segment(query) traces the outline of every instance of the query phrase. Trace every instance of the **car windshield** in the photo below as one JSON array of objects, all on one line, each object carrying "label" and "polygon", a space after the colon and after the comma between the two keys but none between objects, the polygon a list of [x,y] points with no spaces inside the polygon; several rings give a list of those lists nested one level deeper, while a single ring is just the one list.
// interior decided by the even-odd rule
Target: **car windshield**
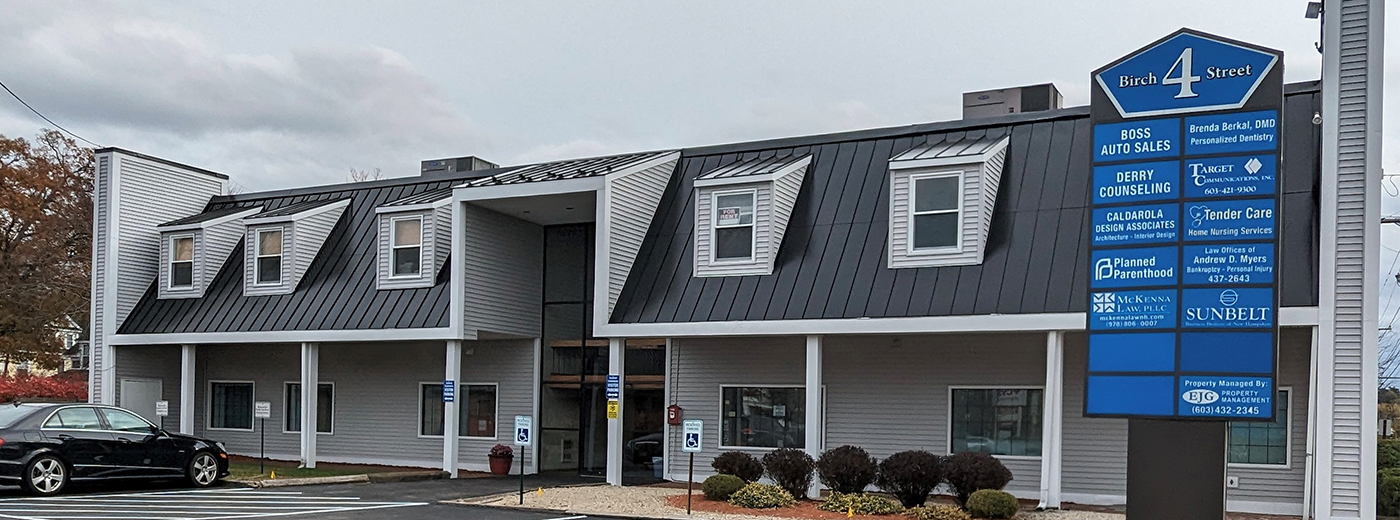
[{"label": "car windshield", "polygon": [[5,404],[0,406],[0,428],[7,428],[40,408],[32,405],[21,405]]}]

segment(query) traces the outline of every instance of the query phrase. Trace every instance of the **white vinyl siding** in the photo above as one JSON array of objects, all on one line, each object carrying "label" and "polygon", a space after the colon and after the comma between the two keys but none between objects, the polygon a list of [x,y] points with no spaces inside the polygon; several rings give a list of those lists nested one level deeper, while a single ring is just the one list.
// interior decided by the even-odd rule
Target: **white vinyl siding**
[{"label": "white vinyl siding", "polygon": [[678,160],[670,160],[656,166],[614,179],[609,175],[607,193],[607,273],[608,277],[606,311],[603,316],[610,315],[640,249]]},{"label": "white vinyl siding", "polygon": [[543,279],[543,230],[539,225],[466,203],[464,207],[465,226],[464,247],[464,324],[468,331],[489,332],[526,337],[537,337],[541,329]]},{"label": "white vinyl siding", "polygon": [[[696,201],[695,250],[695,276],[728,276],[759,275],[771,272],[770,259],[775,252],[772,248],[773,244],[772,182],[765,182],[744,187],[698,188]],[[716,195],[746,193],[754,193],[753,218],[752,256],[748,259],[732,259],[716,258],[714,229],[717,218],[714,206]]]},{"label": "white vinyl siding", "polygon": [[[205,248],[204,239],[202,230],[167,233],[162,234],[159,257],[163,259],[161,271],[158,275],[157,291],[160,298],[191,298],[201,296],[205,285],[202,253]],[[192,255],[186,264],[190,271],[190,284],[183,286],[176,284],[173,277],[176,260],[175,244],[180,240],[189,240],[192,244]]]},{"label": "white vinyl siding", "polygon": [[109,280],[107,273],[113,267],[108,264],[109,214],[112,211],[110,201],[111,167],[112,155],[104,154],[96,157],[96,173],[94,177],[94,224],[92,244],[93,255],[92,274],[92,298],[90,304],[91,317],[90,322],[91,331],[89,373],[89,401],[95,403],[104,402],[102,379],[98,375],[103,364],[104,347],[106,334],[114,332],[107,327],[105,321],[107,304],[110,294],[105,290]]},{"label": "white vinyl siding", "polygon": [[[982,262],[1007,149],[1003,147],[994,153],[983,156],[970,157],[971,163],[935,167],[890,169],[890,196],[888,264],[890,268],[908,268],[976,265]],[[960,177],[962,193],[960,199],[958,241],[955,247],[922,249],[915,247],[911,216],[915,213],[911,198],[915,194],[912,184],[916,179],[955,174]]]},{"label": "white vinyl siding", "polygon": [[[450,213],[445,228],[436,210],[396,213],[382,213],[377,216],[378,248],[377,267],[377,288],[381,290],[430,287],[436,283],[438,270],[450,249]],[[419,267],[417,274],[395,274],[394,269],[394,256],[395,222],[400,222],[406,219],[418,220],[421,224],[421,238],[419,248]],[[449,241],[446,246],[441,245],[443,236]]]},{"label": "white vinyl siding", "polygon": [[169,401],[169,415],[163,418],[159,417],[152,418],[160,427],[176,430],[180,422],[181,408],[179,390],[181,347],[177,345],[159,346],[114,346],[115,361],[116,395],[113,396],[115,403],[121,403],[121,379],[139,379],[161,381],[161,399]]},{"label": "white vinyl siding", "polygon": [[[348,201],[341,201],[288,217],[286,221],[256,221],[257,215],[248,218],[253,221],[246,226],[244,279],[244,295],[249,296],[286,294],[293,293],[348,205]],[[281,228],[283,235],[281,282],[274,284],[257,283],[256,258],[258,244],[257,237],[258,230]]]}]

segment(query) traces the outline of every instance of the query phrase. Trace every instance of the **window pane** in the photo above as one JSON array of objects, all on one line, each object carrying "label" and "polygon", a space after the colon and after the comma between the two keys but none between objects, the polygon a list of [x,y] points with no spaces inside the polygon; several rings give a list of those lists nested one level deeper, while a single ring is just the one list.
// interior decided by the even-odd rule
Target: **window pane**
[{"label": "window pane", "polygon": [[913,239],[915,248],[953,247],[957,245],[958,222],[956,213],[945,213],[941,214],[919,215],[914,216],[914,222]]},{"label": "window pane", "polygon": [[393,245],[397,247],[400,246],[416,246],[421,244],[421,220],[417,219],[402,219],[393,221],[394,227]]},{"label": "window pane", "polygon": [[420,247],[406,247],[404,248],[395,248],[393,251],[393,275],[397,276],[406,275],[415,275],[420,273]]},{"label": "window pane", "polygon": [[[317,406],[317,432],[322,433],[332,433],[332,421],[334,410],[333,387],[332,383],[319,383],[318,387]],[[301,432],[301,383],[287,383],[286,388],[285,416],[286,432]]]},{"label": "window pane", "polygon": [[420,434],[427,436],[442,436],[444,427],[444,404],[442,400],[442,384],[427,384],[421,386]]},{"label": "window pane", "polygon": [[176,262],[171,264],[170,269],[171,286],[178,287],[187,287],[192,285],[192,262]]},{"label": "window pane", "polygon": [[494,437],[496,433],[496,414],[497,392],[495,385],[468,385],[466,391],[466,401],[461,404],[464,408],[459,427],[460,435],[471,437]]},{"label": "window pane", "polygon": [[193,256],[193,236],[173,239],[172,256],[172,261],[191,261]]},{"label": "window pane", "polygon": [[742,259],[751,258],[752,238],[753,229],[750,225],[745,227],[725,228],[715,229],[715,259]]},{"label": "window pane", "polygon": [[750,193],[742,193],[738,194],[720,195],[715,197],[715,222],[717,226],[749,225],[753,223],[753,216],[754,194]]},{"label": "window pane", "polygon": [[1275,420],[1269,423],[1251,422],[1230,422],[1229,427],[1229,439],[1228,462],[1233,463],[1283,465],[1288,463],[1287,458],[1288,442],[1287,435],[1289,391],[1281,389],[1277,395],[1277,408]]},{"label": "window pane", "polygon": [[297,432],[301,431],[301,424],[300,420],[301,410],[301,394],[300,390],[301,386],[299,383],[290,383],[286,385],[286,393],[284,407],[284,415],[285,431],[292,432]]},{"label": "window pane", "polygon": [[722,436],[721,445],[736,447],[803,448],[805,444],[805,392],[803,388],[748,388],[728,387],[723,389]]},{"label": "window pane", "polygon": [[280,283],[281,279],[281,257],[277,256],[265,257],[258,258],[256,262],[257,270],[257,283]]},{"label": "window pane", "polygon": [[121,431],[147,433],[151,431],[152,426],[143,419],[123,410],[109,409],[102,409],[102,412],[112,430]]},{"label": "window pane", "polygon": [[952,176],[920,179],[914,180],[915,202],[915,211],[919,212],[943,210],[954,210],[958,208],[959,184],[959,178]]},{"label": "window pane", "polygon": [[259,256],[277,255],[281,255],[282,251],[282,230],[273,230],[258,233],[258,239],[259,243],[258,252]]},{"label": "window pane", "polygon": [[212,383],[211,388],[211,399],[210,428],[245,429],[252,429],[253,385],[245,383]]},{"label": "window pane", "polygon": [[45,427],[55,428],[80,429],[101,429],[102,427],[95,410],[90,407],[79,407],[77,408],[69,408],[58,411],[45,425]]},{"label": "window pane", "polygon": [[952,395],[952,453],[980,452],[998,455],[1041,456],[1042,415],[1043,389],[954,389]]}]

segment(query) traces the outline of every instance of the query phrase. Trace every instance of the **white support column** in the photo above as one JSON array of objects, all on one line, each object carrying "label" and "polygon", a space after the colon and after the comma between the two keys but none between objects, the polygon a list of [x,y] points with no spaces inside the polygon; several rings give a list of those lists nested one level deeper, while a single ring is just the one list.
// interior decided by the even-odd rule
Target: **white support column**
[{"label": "white support column", "polygon": [[1038,509],[1059,509],[1061,504],[1063,417],[1064,353],[1064,331],[1052,331],[1047,334],[1046,365],[1046,377],[1042,407],[1043,415],[1040,498]]},{"label": "white support column", "polygon": [[300,434],[302,466],[306,468],[316,468],[317,415],[317,401],[319,381],[319,343],[301,343],[301,375],[300,379],[301,389],[301,412],[300,416],[301,428]]},{"label": "white support column", "polygon": [[532,432],[535,438],[533,444],[529,449],[530,457],[529,461],[530,467],[527,474],[539,474],[541,461],[540,454],[540,431],[542,423],[541,409],[543,346],[543,338],[534,338],[534,377],[532,389],[532,412],[534,432]]},{"label": "white support column", "polygon": [[[457,390],[461,388],[460,382],[462,359],[462,344],[460,340],[450,340],[446,342],[444,385],[453,385],[452,392],[453,400],[443,402],[444,411],[443,438],[443,471],[448,472],[451,478],[456,478],[458,474],[459,442],[459,422],[460,400],[463,396]],[[444,393],[449,390],[444,386]]]},{"label": "white support column", "polygon": [[625,338],[610,338],[609,343],[609,373],[619,375],[618,418],[614,419],[608,419],[607,440],[606,480],[609,485],[622,486],[623,426],[622,415],[625,393]]},{"label": "white support column", "polygon": [[182,344],[181,349],[181,371],[179,401],[179,433],[193,436],[196,412],[196,344]]},{"label": "white support column", "polygon": [[[822,426],[823,408],[822,395],[823,375],[822,356],[822,335],[809,335],[806,340],[805,403],[805,451],[815,459],[821,455],[823,435]],[[814,480],[808,492],[810,498],[820,498],[820,484]]]},{"label": "white support column", "polygon": [[[673,396],[672,370],[673,360],[673,339],[667,337],[665,345],[665,359],[663,391],[663,402],[668,407],[675,403]],[[662,445],[663,469],[663,479],[671,480],[673,431],[669,419],[663,423],[663,441]]]}]

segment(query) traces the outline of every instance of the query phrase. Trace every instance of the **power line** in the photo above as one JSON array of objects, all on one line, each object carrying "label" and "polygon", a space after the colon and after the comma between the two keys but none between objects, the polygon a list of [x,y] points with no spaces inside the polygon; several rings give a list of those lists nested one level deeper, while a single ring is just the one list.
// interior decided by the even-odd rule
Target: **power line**
[{"label": "power line", "polygon": [[0,81],[0,87],[1,87],[24,106],[32,112],[50,124],[75,138],[96,147],[101,147],[100,145],[78,135],[60,125],[38,111],[21,98],[6,85]]}]

